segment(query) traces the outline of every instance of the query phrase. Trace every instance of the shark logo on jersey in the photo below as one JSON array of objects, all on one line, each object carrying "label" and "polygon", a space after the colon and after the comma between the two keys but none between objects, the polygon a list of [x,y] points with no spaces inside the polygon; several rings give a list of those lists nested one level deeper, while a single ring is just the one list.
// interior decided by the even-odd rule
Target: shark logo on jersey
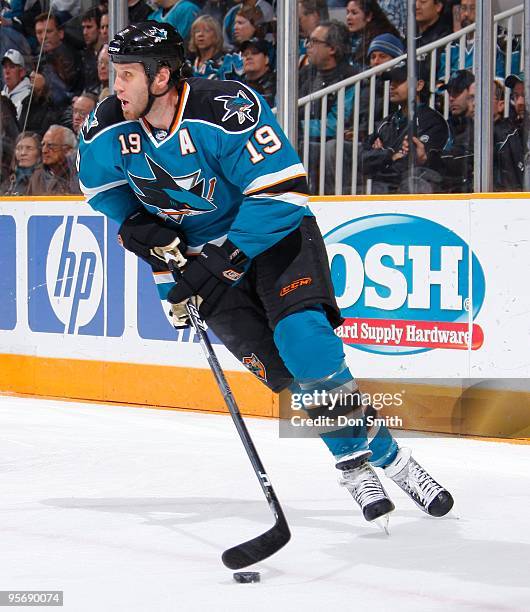
[{"label": "shark logo on jersey", "polygon": [[237,116],[240,125],[244,123],[248,119],[252,122],[256,121],[251,114],[251,110],[255,103],[240,89],[236,96],[219,96],[215,98],[216,101],[220,101],[224,103],[225,114],[222,118],[222,122],[228,121],[232,116]]},{"label": "shark logo on jersey", "polygon": [[146,31],[147,35],[153,38],[154,38],[154,42],[157,43],[164,41],[162,40],[167,40],[167,31],[160,29],[156,27],[153,27]]},{"label": "shark logo on jersey", "polygon": [[145,156],[153,177],[139,177],[128,173],[129,178],[135,190],[136,195],[148,210],[155,214],[169,217],[179,224],[185,217],[198,215],[213,212],[217,207],[211,202],[215,185],[215,179],[211,179],[206,196],[205,191],[206,186],[204,178],[199,180],[201,169],[189,175],[173,177],[149,157]]}]

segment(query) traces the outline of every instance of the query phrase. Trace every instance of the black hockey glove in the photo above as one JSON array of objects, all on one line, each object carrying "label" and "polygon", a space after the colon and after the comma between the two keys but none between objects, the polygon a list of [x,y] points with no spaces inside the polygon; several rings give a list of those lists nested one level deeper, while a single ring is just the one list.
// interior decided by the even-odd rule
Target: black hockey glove
[{"label": "black hockey glove", "polygon": [[207,242],[198,256],[185,267],[175,279],[175,285],[170,291],[167,298],[170,303],[175,304],[185,303],[190,297],[199,295],[202,299],[201,314],[207,316],[228,288],[238,282],[245,272],[244,264],[248,261],[247,257],[234,245],[227,240],[221,247]]},{"label": "black hockey glove", "polygon": [[124,247],[149,263],[155,271],[167,270],[167,265],[164,254],[169,253],[173,255],[179,267],[183,267],[186,263],[185,253],[186,247],[182,234],[177,228],[173,227],[161,219],[143,210],[139,210],[129,216],[122,224],[118,232],[119,237]]}]

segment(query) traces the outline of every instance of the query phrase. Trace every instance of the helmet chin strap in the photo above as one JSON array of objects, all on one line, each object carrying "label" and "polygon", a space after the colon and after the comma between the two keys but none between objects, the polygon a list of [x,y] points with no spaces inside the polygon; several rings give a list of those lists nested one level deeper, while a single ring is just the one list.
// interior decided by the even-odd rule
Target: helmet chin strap
[{"label": "helmet chin strap", "polygon": [[140,114],[140,118],[144,118],[150,111],[155,100],[157,98],[161,97],[165,95],[170,91],[171,87],[169,83],[167,88],[164,92],[157,94],[152,93],[151,90],[152,80],[149,81],[148,96],[148,101],[144,111]]},{"label": "helmet chin strap", "polygon": [[140,118],[143,118],[149,113],[156,98],[162,97],[168,93],[175,84],[171,78],[169,79],[167,87],[165,91],[161,93],[157,94],[152,93],[151,88],[154,80],[154,76],[150,76],[150,70],[148,71],[144,64],[144,70],[146,71],[146,75],[148,79],[148,101],[144,111],[140,114]]}]

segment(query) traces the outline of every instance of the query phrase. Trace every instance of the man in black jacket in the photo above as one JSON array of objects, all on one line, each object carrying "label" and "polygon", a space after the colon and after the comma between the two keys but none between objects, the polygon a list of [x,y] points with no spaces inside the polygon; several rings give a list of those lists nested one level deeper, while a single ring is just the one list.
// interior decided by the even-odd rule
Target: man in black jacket
[{"label": "man in black jacket", "polygon": [[512,89],[512,98],[514,91],[523,93],[522,104],[520,99],[516,100],[522,109],[522,116],[518,113],[521,109],[516,106],[514,116],[504,117],[505,103],[505,89],[503,84],[495,79],[494,114],[494,187],[496,191],[516,192],[524,190],[524,161],[525,153],[523,124],[524,114],[524,85],[520,76],[509,75],[505,81],[506,85]]},{"label": "man in black jacket", "polygon": [[440,156],[448,141],[449,133],[447,122],[438,112],[430,108],[425,104],[428,94],[426,87],[427,79],[423,66],[419,66],[417,87],[416,110],[413,121],[414,129],[413,143],[408,142],[409,117],[407,71],[406,63],[402,62],[383,75],[383,79],[390,81],[390,101],[398,106],[398,110],[383,119],[361,147],[360,156],[360,169],[365,178],[372,179],[372,193],[402,193],[408,191],[409,168],[409,154],[414,155],[414,173],[415,191],[419,193],[432,193],[440,190]]},{"label": "man in black jacket", "polygon": [[459,70],[453,74],[447,83],[439,89],[448,91],[450,112],[448,122],[450,130],[450,143],[442,157],[442,161],[444,168],[443,191],[447,193],[473,193],[474,171],[474,74],[467,70]]}]

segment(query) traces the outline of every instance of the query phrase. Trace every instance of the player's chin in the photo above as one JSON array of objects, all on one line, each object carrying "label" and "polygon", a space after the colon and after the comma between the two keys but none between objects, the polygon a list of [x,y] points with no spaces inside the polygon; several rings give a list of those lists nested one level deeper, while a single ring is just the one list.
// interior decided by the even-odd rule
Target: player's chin
[{"label": "player's chin", "polygon": [[140,112],[136,109],[132,108],[129,103],[124,109],[122,106],[123,110],[123,114],[125,119],[130,120],[135,120],[139,119],[140,115]]}]

